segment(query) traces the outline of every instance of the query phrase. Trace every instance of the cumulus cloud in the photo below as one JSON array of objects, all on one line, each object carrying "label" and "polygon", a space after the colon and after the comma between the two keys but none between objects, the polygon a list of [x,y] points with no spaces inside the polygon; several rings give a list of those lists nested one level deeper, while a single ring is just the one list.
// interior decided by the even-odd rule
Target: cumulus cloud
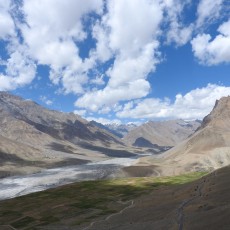
[{"label": "cumulus cloud", "polygon": [[7,60],[3,65],[5,69],[5,74],[0,74],[0,90],[13,90],[19,87],[21,87],[31,83],[34,78],[36,74],[36,66],[34,62],[28,56],[26,49],[26,47],[21,45],[16,42],[16,44],[12,45],[11,45],[9,53],[10,53],[10,57]]},{"label": "cumulus cloud", "polygon": [[13,13],[14,10],[10,0],[0,0],[0,39],[4,40],[8,45],[6,46],[7,58],[1,58],[1,62],[0,64],[3,70],[0,74],[0,90],[13,90],[19,87],[24,86],[32,82],[36,74],[36,66],[33,60],[30,59],[27,51],[27,47],[24,44],[20,43],[20,40],[17,35],[16,29],[17,29],[14,22]]},{"label": "cumulus cloud", "polygon": [[166,12],[166,16],[165,17],[167,18],[168,26],[166,34],[167,34],[167,38],[166,38],[168,43],[174,42],[176,45],[180,46],[186,44],[189,40],[191,38],[194,27],[193,23],[188,24],[188,25],[184,24],[182,17],[184,9],[187,6],[191,3],[191,0],[186,0],[182,1],[178,0],[167,0],[162,3]]},{"label": "cumulus cloud", "polygon": [[76,101],[75,105],[81,107],[96,111],[105,106],[112,106],[120,101],[129,100],[145,96],[149,93],[150,85],[147,79],[148,74],[155,70],[155,66],[159,61],[159,54],[158,50],[159,44],[157,38],[159,31],[159,27],[163,14],[162,8],[159,3],[159,1],[146,1],[132,0],[120,1],[110,0],[107,5],[108,11],[102,18],[101,24],[96,24],[94,28],[94,34],[95,38],[105,38],[107,39],[97,40],[96,49],[98,52],[99,60],[106,60],[112,56],[114,57],[114,61],[106,73],[109,79],[108,83],[105,88],[99,90],[86,93]]},{"label": "cumulus cloud", "polygon": [[202,26],[207,23],[214,20],[219,17],[223,4],[224,0],[201,0],[197,8],[197,21],[196,23],[198,27]]},{"label": "cumulus cloud", "polygon": [[74,110],[74,114],[80,115],[80,116],[84,117],[86,115],[87,111],[85,110]]},{"label": "cumulus cloud", "polygon": [[226,63],[230,62],[230,18],[229,20],[221,25],[218,29],[219,34],[213,39],[212,38],[210,34],[200,34],[191,41],[193,51],[195,56],[199,59],[201,63],[208,65],[215,65],[221,63]]},{"label": "cumulus cloud", "polygon": [[[85,116],[88,111],[97,112],[102,115],[113,111],[120,116],[125,116],[126,111],[132,111],[134,116],[141,117],[141,110],[146,111],[143,116],[153,116],[148,111],[151,104],[160,104],[159,111],[152,112],[158,116],[170,116],[168,107],[173,103],[169,101],[149,98],[144,100],[140,99],[148,96],[151,90],[149,75],[155,71],[157,66],[162,61],[162,45],[172,45],[181,46],[190,41],[195,29],[199,29],[218,17],[223,7],[224,0],[201,0],[198,5],[197,12],[197,19],[193,22],[184,20],[186,9],[191,6],[193,0],[89,0],[85,1],[77,0],[28,0],[20,1],[0,0],[0,39],[6,43],[6,56],[0,58],[1,71],[0,76],[0,90],[13,90],[31,83],[36,76],[36,72],[39,65],[49,66],[49,80],[57,87],[57,91],[66,94],[72,93],[77,95],[76,106],[78,112]],[[202,63],[209,65],[217,64],[230,61],[230,21],[226,21],[218,29],[218,35],[212,39],[210,34],[199,34],[191,41],[194,54]],[[177,101],[181,101],[178,95],[174,104],[174,110]],[[47,98],[43,98],[45,103],[50,103]],[[122,103],[126,104],[122,111]]]},{"label": "cumulus cloud", "polygon": [[191,120],[194,119],[201,119],[205,116],[210,112],[214,105],[216,100],[221,98],[221,97],[230,95],[230,87],[221,86],[213,84],[209,84],[203,88],[198,88],[189,92],[185,95],[177,94],[174,103],[167,98],[162,100],[157,98],[149,98],[135,102],[130,102],[125,105],[122,111],[118,112],[117,115],[120,118],[130,118],[130,117],[138,119],[142,118],[147,119],[158,119],[156,118],[170,119],[179,118]]},{"label": "cumulus cloud", "polygon": [[10,0],[0,0],[0,39],[8,39],[6,38],[15,34],[15,29],[14,22],[10,14],[11,7],[11,3]]},{"label": "cumulus cloud", "polygon": [[94,92],[87,93],[79,99],[76,101],[75,105],[79,107],[83,107],[88,109],[94,112],[98,111],[101,108],[105,106],[111,106],[115,105],[118,101],[126,100],[130,100],[134,98],[139,98],[143,97],[147,95],[150,88],[150,84],[146,81],[142,79],[138,79],[138,80],[130,82],[125,85],[114,88],[107,87],[103,90],[99,90]]},{"label": "cumulus cloud", "polygon": [[79,0],[61,1],[63,0],[43,0],[39,1],[37,0],[33,1],[25,0],[23,6],[24,17],[27,23],[22,25],[21,28],[24,40],[29,49],[31,58],[38,62],[38,64],[47,65],[51,67],[50,76],[51,81],[55,84],[61,83],[65,93],[83,93],[84,91],[82,87],[87,81],[87,72],[95,63],[87,60],[83,61],[79,54],[79,49],[76,43],[81,42],[87,37],[87,33],[84,28],[83,20],[86,15],[92,12],[100,14],[103,7],[103,0],[90,0],[83,3]]}]

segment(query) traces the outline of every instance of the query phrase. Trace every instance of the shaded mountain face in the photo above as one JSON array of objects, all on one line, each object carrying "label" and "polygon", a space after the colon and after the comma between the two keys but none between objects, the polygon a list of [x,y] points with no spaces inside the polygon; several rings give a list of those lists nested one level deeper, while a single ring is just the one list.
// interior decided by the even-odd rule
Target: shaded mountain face
[{"label": "shaded mountain face", "polygon": [[[224,97],[217,101],[211,113],[204,118],[200,127],[196,132],[187,139],[162,155],[165,157],[161,159],[157,164],[158,169],[161,175],[169,175],[182,173],[190,171],[204,171],[216,169],[230,164],[230,97]],[[155,164],[156,160],[150,157],[148,158],[140,160],[149,164]]]},{"label": "shaded mountain face", "polygon": [[102,130],[83,119],[79,116],[72,113],[64,113],[56,111],[48,110],[37,104],[32,101],[27,100],[23,100],[22,98],[5,93],[0,93],[0,114],[1,130],[4,131],[4,127],[7,127],[9,132],[14,128],[9,126],[8,121],[14,121],[16,120],[27,124],[32,128],[37,130],[37,132],[41,132],[49,135],[54,138],[62,140],[67,140],[73,142],[74,144],[80,141],[100,141],[103,145],[111,142],[116,143],[121,143],[120,141],[109,133]]},{"label": "shaded mountain face", "polygon": [[146,147],[149,147],[150,144],[154,145],[163,146],[174,146],[181,142],[182,141],[195,132],[195,131],[200,125],[200,121],[191,121],[175,120],[171,120],[169,121],[159,121],[161,122],[150,121],[132,130],[124,137],[124,141],[129,144],[130,144],[143,147],[144,143],[144,141],[140,142],[140,138],[145,139]]},{"label": "shaded mountain face", "polygon": [[[4,92],[0,92],[0,156],[1,162],[5,162],[0,171],[0,176],[5,174],[9,170],[22,170],[27,172],[37,170],[41,168],[54,167],[70,164],[79,164],[111,157],[110,149],[114,156],[120,156],[119,150],[123,151],[122,157],[125,155],[123,142],[113,134],[90,123],[79,116],[72,113],[64,113],[47,109],[30,100],[25,100],[20,97]],[[127,156],[134,155],[127,151]],[[112,150],[118,150],[117,152]]]},{"label": "shaded mountain face", "polygon": [[156,145],[153,144],[149,141],[142,137],[140,137],[136,139],[133,145],[139,147],[149,147],[150,148],[158,146],[159,145],[154,144]]}]

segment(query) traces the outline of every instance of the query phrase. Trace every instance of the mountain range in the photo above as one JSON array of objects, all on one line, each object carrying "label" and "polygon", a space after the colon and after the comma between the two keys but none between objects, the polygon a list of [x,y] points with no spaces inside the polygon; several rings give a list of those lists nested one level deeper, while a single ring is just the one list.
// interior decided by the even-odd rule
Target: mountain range
[{"label": "mountain range", "polygon": [[142,147],[149,147],[152,143],[152,145],[165,146],[169,146],[171,147],[176,145],[187,138],[189,136],[194,133],[201,123],[199,120],[193,121],[186,121],[179,119],[178,120],[160,121],[150,121],[141,125],[141,126],[137,127],[133,129],[124,137],[124,141],[129,144]]},{"label": "mountain range", "polygon": [[[123,129],[128,131],[120,136],[113,133],[118,125],[113,125],[109,127],[93,121],[90,122],[72,113],[65,113],[49,110],[31,101],[1,91],[0,96],[0,176],[4,177],[15,174],[28,174],[47,168],[53,168],[61,166],[85,164],[111,158],[135,158],[133,165],[121,167],[113,173],[113,177],[136,177],[113,180],[102,180],[92,183],[88,181],[62,186],[58,182],[55,186],[59,187],[44,192],[2,201],[0,210],[1,228],[6,229],[14,227],[21,229],[33,227],[37,229],[59,228],[78,229],[138,229],[229,229],[229,191],[228,180],[230,173],[230,166],[226,167],[230,162],[230,97],[224,97],[217,101],[212,111],[201,121],[185,121],[181,120],[161,121],[150,121],[138,127],[132,126],[129,131],[124,124]],[[47,179],[53,183],[53,176],[60,181],[56,170],[44,170],[42,176],[37,173],[32,176],[20,176],[1,179],[1,188],[7,192],[17,191],[15,196],[21,196],[25,190],[14,190],[25,183],[32,183],[32,192],[40,190],[34,183],[35,178],[40,179],[47,190]],[[73,168],[67,166],[68,171],[67,178],[69,178]],[[107,168],[112,168],[114,161],[109,161]],[[141,156],[147,152],[152,152],[151,156]],[[62,172],[65,168],[57,168]],[[18,184],[14,181],[23,180]],[[171,176],[183,174],[175,177]]]},{"label": "mountain range", "polygon": [[[204,118],[202,122],[198,121],[185,121],[181,120],[161,121],[150,121],[139,126],[133,124],[125,125],[103,125],[94,121],[90,122],[73,113],[65,113],[47,109],[32,101],[4,92],[0,92],[0,155],[1,163],[0,176],[4,177],[9,175],[35,172],[45,168],[50,168],[69,165],[83,164],[107,159],[115,157],[140,157],[136,165],[124,168],[125,173],[120,176],[135,175],[133,176],[156,175],[169,175],[192,171],[212,170],[229,164],[230,160],[230,97],[225,97],[216,102],[216,104],[211,113]],[[149,154],[153,156],[141,157],[142,154]]]},{"label": "mountain range", "polygon": [[93,120],[91,121],[90,122],[90,123],[102,129],[106,130],[110,132],[114,135],[120,138],[122,138],[128,134],[129,132],[137,127],[138,126],[133,123],[127,124],[114,124],[116,123],[106,124],[104,125]]},{"label": "mountain range", "polygon": [[203,120],[200,127],[187,139],[175,146],[175,147],[164,153],[157,159],[154,157],[147,157],[140,159],[138,165],[144,167],[148,167],[152,166],[156,172],[160,175],[170,175],[179,174],[191,171],[208,171],[223,167],[229,165],[230,161],[230,96],[224,97],[217,101],[212,111]]},{"label": "mountain range", "polygon": [[122,140],[108,131],[100,128],[73,113],[64,113],[47,109],[30,100],[25,100],[21,97],[15,96],[5,92],[0,92],[0,154],[1,164],[0,175],[3,176],[10,174],[27,173],[36,171],[42,168],[62,166],[72,164],[81,164],[102,159],[107,159],[110,157],[126,157],[135,156],[125,145]]}]

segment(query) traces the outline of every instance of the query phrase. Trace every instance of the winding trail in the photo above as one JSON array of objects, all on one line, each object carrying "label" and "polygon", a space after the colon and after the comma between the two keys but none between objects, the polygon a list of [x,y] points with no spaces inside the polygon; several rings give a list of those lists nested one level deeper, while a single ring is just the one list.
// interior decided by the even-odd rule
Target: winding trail
[{"label": "winding trail", "polygon": [[[191,198],[184,200],[180,205],[177,210],[177,218],[178,230],[183,230],[184,220],[184,208],[189,205],[190,205],[190,203],[197,199],[197,198],[202,196],[203,195],[202,190],[204,186],[207,179],[208,178],[203,178],[201,182],[197,185],[197,189],[196,190],[197,192],[195,196]],[[211,173],[209,177],[212,176],[216,176],[218,172],[214,171],[215,172]]]},{"label": "winding trail", "polygon": [[111,217],[121,214],[126,210],[130,208],[134,207],[135,203],[134,205],[134,200],[130,200],[126,202],[119,201],[117,202],[123,204],[130,203],[130,205],[128,205],[128,206],[124,208],[120,211],[118,213],[114,213],[108,216],[104,219],[96,221],[91,222],[90,225],[82,229],[83,230],[87,230],[91,228],[91,226],[92,228],[94,224],[99,223],[106,221],[108,221]]},{"label": "winding trail", "polygon": [[183,230],[184,218],[184,208],[187,206],[193,201],[199,197],[202,196],[202,189],[205,183],[206,179],[202,180],[202,182],[198,184],[197,189],[197,193],[194,197],[184,200],[181,204],[177,210],[177,216],[178,230]]}]

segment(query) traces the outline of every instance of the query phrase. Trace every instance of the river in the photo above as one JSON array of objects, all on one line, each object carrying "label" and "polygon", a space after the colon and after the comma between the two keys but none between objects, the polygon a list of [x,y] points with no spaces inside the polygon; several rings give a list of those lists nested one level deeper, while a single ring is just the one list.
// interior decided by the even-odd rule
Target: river
[{"label": "river", "polygon": [[56,168],[52,169],[47,169],[37,173],[29,175],[17,176],[8,177],[0,180],[0,200],[9,199],[15,197],[20,196],[34,192],[40,191],[66,184],[74,182],[89,180],[93,180],[102,179],[113,176],[120,168],[131,165],[138,159],[132,158],[115,158],[111,159],[94,163],[90,163],[83,165],[72,166]]}]

